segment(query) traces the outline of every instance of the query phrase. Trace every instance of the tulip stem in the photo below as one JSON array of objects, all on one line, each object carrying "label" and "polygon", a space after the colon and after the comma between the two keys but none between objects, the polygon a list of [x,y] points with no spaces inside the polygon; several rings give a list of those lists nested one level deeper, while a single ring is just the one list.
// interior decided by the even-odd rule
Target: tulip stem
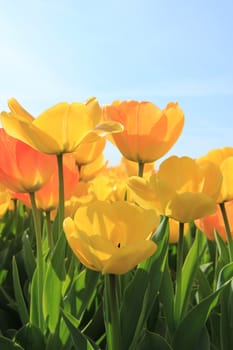
[{"label": "tulip stem", "polygon": [[34,192],[30,192],[29,194],[32,208],[32,212],[35,231],[36,239],[37,261],[37,265],[38,287],[38,316],[39,328],[43,330],[43,316],[42,308],[43,286],[43,253],[42,249],[41,228],[41,224],[39,214],[39,212],[37,208],[35,198],[35,194]]},{"label": "tulip stem", "polygon": [[105,313],[105,323],[107,339],[107,350],[117,350],[121,349],[121,342],[120,325],[119,302],[117,284],[117,276],[112,274],[108,274],[110,275],[105,275],[105,293],[104,297],[105,301],[104,305]]},{"label": "tulip stem", "polygon": [[232,263],[233,259],[233,241],[231,233],[231,231],[228,218],[227,215],[226,209],[225,207],[225,203],[223,202],[219,204],[220,206],[221,211],[225,227],[227,236],[228,244],[229,254],[230,260]]},{"label": "tulip stem", "polygon": [[63,166],[63,154],[58,154],[57,157],[58,172],[59,188],[59,199],[58,216],[58,235],[59,237],[62,231],[64,215],[64,185]]},{"label": "tulip stem", "polygon": [[45,212],[46,222],[47,233],[48,243],[51,252],[54,247],[54,240],[52,230],[51,220],[50,215],[50,211],[47,211]]},{"label": "tulip stem", "polygon": [[143,177],[144,168],[144,164],[146,163],[142,162],[138,162],[138,175],[139,177]]},{"label": "tulip stem", "polygon": [[182,268],[183,264],[184,236],[184,223],[180,222],[179,225],[179,238],[177,246],[177,255],[176,276],[176,285],[175,306],[175,312],[174,314],[175,320],[177,324],[180,322],[181,318],[182,311],[181,308],[181,303],[182,283]]}]

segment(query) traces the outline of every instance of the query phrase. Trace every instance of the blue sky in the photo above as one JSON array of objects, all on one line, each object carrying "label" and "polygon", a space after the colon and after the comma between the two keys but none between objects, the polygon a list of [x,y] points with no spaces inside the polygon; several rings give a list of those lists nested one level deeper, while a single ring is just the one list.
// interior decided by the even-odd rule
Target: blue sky
[{"label": "blue sky", "polygon": [[[14,96],[35,116],[47,108],[60,101],[83,101],[91,96],[96,96],[101,104],[110,103],[116,99],[126,100],[131,99],[151,101],[163,109],[170,100],[179,103],[185,114],[185,126],[181,137],[166,157],[173,154],[195,157],[201,156],[211,149],[226,146],[233,146],[233,115],[232,111],[233,91],[233,2],[229,0],[192,0],[188,1],[156,0],[101,0],[97,1],[63,0],[44,0],[36,1],[0,0],[0,110],[6,110],[8,98]],[[119,153],[109,145],[105,153],[111,164],[116,164],[120,158]]]}]

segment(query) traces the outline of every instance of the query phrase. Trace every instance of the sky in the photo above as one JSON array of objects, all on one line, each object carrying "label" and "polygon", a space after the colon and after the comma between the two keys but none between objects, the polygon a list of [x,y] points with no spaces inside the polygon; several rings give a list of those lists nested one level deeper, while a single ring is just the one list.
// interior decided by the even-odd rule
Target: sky
[{"label": "sky", "polygon": [[[203,155],[212,149],[227,146],[233,147],[233,114],[232,110],[233,92],[233,0],[117,0],[39,0],[0,0],[0,110],[7,110],[7,100],[13,96],[35,117],[46,109],[59,102],[82,102],[92,96],[96,96],[100,104],[106,104],[116,100],[129,100],[150,101],[162,109],[170,102],[178,102],[185,114],[185,126],[178,141],[162,160],[171,155],[198,157]],[[108,145],[105,152],[106,159],[113,165],[118,164],[121,155],[113,146]]]}]

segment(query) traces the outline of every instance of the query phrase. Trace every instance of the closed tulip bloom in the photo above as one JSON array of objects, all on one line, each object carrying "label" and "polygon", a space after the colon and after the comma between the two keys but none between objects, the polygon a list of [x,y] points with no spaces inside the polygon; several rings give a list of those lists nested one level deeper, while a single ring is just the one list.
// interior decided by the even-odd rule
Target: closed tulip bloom
[{"label": "closed tulip bloom", "polygon": [[169,103],[164,110],[159,109],[157,106],[150,102],[125,101],[123,102],[116,102],[103,108],[104,117],[105,119],[119,122],[124,126],[124,131],[119,134],[112,135],[115,144],[123,155],[123,156],[129,160],[140,163],[150,163],[160,158],[170,150],[180,135],[182,131],[184,123],[184,116],[183,112],[179,107],[177,103]]},{"label": "closed tulip bloom", "polygon": [[59,103],[46,110],[35,119],[14,99],[9,100],[10,113],[1,112],[1,120],[2,124],[7,133],[31,146],[35,149],[48,154],[53,154],[72,153],[83,142],[89,142],[98,139],[99,135],[102,136],[111,132],[117,132],[122,131],[122,126],[118,123],[101,123],[101,110],[97,101],[95,98],[91,98],[85,103]]},{"label": "closed tulip bloom", "polygon": [[80,178],[82,181],[89,181],[93,179],[94,178],[105,169],[107,165],[107,161],[104,158],[104,157],[102,153],[99,157],[92,162],[85,165],[82,165],[80,168],[79,166]]},{"label": "closed tulip bloom", "polygon": [[133,268],[138,264],[150,256],[156,251],[157,247],[153,241],[149,239],[153,231],[158,224],[159,218],[153,210],[146,210],[135,205],[125,202],[119,202],[109,203],[97,201],[86,206],[82,206],[77,210],[73,220],[69,217],[64,220],[64,230],[69,244],[74,253],[83,264],[90,269],[102,272],[104,274],[124,274]]},{"label": "closed tulip bloom", "polygon": [[161,214],[172,218],[180,222],[189,222],[193,220],[213,213],[216,209],[215,203],[221,186],[222,175],[218,167],[214,164],[209,162],[199,166],[196,161],[188,157],[180,157],[173,156],[164,161],[156,174],[152,174],[148,180],[137,177],[133,177],[129,179],[128,184],[129,188],[133,191],[133,195],[138,203],[146,208],[156,208]]},{"label": "closed tulip bloom", "polygon": [[105,147],[106,142],[104,138],[100,138],[100,139],[94,142],[80,144],[74,153],[72,153],[73,157],[74,157],[76,162],[79,167],[83,165],[85,165],[95,161],[102,153]]},{"label": "closed tulip bloom", "polygon": [[[200,219],[196,220],[195,221],[196,226],[206,235],[209,240],[215,240],[215,230],[220,235],[222,239],[226,242],[227,240],[226,230],[220,207],[217,204],[217,209],[215,213],[213,214]],[[231,234],[233,237],[233,201],[228,201],[230,202],[225,203],[225,207],[229,223]]]},{"label": "closed tulip bloom", "polygon": [[233,200],[233,148],[231,147],[222,147],[224,148],[216,149],[212,150],[209,152],[204,156],[199,158],[197,162],[202,163],[206,161],[210,161],[219,166],[223,178],[222,180],[222,184],[219,195],[217,199],[217,203],[222,203],[224,202]]},{"label": "closed tulip bloom", "polygon": [[49,179],[54,169],[54,165],[56,161],[54,157],[37,151],[26,144],[10,136],[2,129],[0,129],[0,182],[10,190],[16,192],[34,192],[39,190]]}]

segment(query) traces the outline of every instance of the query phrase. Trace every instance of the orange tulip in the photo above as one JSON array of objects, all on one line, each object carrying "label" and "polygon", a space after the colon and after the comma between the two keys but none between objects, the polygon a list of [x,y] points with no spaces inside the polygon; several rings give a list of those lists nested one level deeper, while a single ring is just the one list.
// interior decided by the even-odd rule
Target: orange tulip
[{"label": "orange tulip", "polygon": [[26,144],[10,136],[2,129],[0,129],[0,182],[14,192],[34,192],[40,189],[49,179],[54,169],[54,165],[56,161],[55,157],[47,155],[35,150]]},{"label": "orange tulip", "polygon": [[[217,211],[213,214],[205,217],[201,219],[195,220],[195,223],[198,228],[206,235],[209,240],[215,240],[215,236],[214,232],[217,231],[217,232],[221,237],[224,241],[227,241],[226,229],[224,223],[220,207],[217,204]],[[225,203],[225,207],[230,227],[232,237],[233,235],[233,201],[228,201],[230,202]]]},{"label": "orange tulip", "polygon": [[141,163],[150,163],[160,158],[169,151],[180,135],[184,124],[184,117],[183,112],[179,107],[177,103],[169,103],[164,110],[159,109],[157,106],[149,102],[126,101],[121,103],[116,102],[103,108],[103,115],[105,120],[110,120],[120,122],[124,127],[124,131],[118,134],[112,135],[114,142],[126,159]]},{"label": "orange tulip", "polygon": [[[35,193],[35,197],[37,208],[41,209],[45,211],[50,211],[54,209],[57,209],[59,200],[59,191],[57,166],[54,162],[54,168],[49,180],[42,188]],[[64,184],[64,190],[65,200],[69,200],[72,195],[73,191],[79,179],[79,174],[74,160],[72,156],[66,153],[63,157],[63,162]],[[26,194],[18,193],[14,193],[14,197],[19,199],[26,205],[30,207],[31,205],[29,196]]]}]

